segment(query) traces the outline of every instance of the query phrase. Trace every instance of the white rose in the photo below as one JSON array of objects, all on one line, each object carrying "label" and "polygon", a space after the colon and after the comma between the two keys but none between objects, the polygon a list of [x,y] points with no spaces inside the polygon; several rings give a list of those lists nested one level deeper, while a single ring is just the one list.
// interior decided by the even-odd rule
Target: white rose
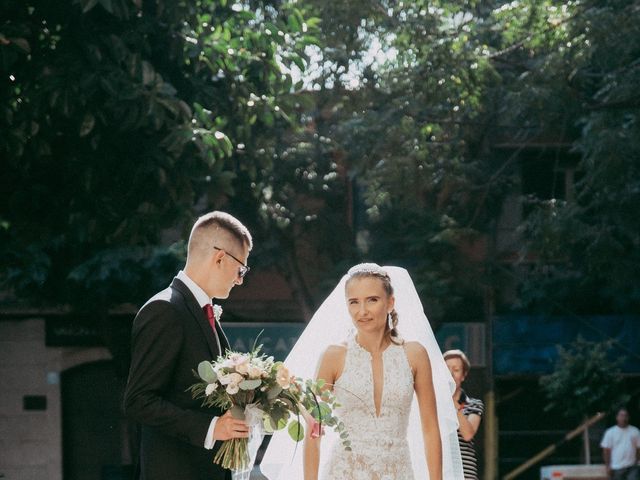
[{"label": "white rose", "polygon": [[237,385],[244,380],[244,377],[238,373],[232,373],[230,374],[229,375],[230,379],[230,383],[233,384]]},{"label": "white rose", "polygon": [[251,365],[249,368],[248,374],[251,379],[256,379],[261,377],[264,373],[262,369],[256,366]]},{"label": "white rose", "polygon": [[248,361],[236,365],[235,370],[240,374],[245,375],[249,372],[250,368],[249,363]]},{"label": "white rose", "polygon": [[226,386],[226,392],[231,395],[238,393],[239,390],[239,386],[236,384],[232,383]]}]

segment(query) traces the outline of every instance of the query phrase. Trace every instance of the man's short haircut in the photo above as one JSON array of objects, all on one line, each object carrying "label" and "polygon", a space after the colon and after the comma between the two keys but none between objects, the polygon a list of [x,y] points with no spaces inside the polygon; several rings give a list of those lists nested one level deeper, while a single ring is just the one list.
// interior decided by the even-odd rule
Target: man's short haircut
[{"label": "man's short haircut", "polygon": [[253,246],[251,234],[247,228],[237,219],[228,213],[220,211],[213,211],[198,218],[193,227],[191,233],[191,238],[197,230],[210,230],[214,231],[220,229],[228,233],[232,238],[238,242],[239,246],[246,246],[250,252]]},{"label": "man's short haircut", "polygon": [[462,360],[463,366],[463,372],[466,374],[470,371],[471,365],[469,360],[464,352],[458,349],[455,349],[446,351],[443,355],[445,361],[452,358],[458,358]]}]

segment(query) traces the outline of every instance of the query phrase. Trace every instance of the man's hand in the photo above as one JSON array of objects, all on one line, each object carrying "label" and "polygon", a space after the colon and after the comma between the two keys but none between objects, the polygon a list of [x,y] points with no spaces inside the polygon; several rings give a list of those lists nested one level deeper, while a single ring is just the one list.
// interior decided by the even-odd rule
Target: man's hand
[{"label": "man's hand", "polygon": [[216,422],[213,434],[214,440],[218,440],[222,441],[234,438],[248,438],[249,428],[243,420],[236,419],[232,416],[230,411],[227,411],[223,416],[219,417]]}]

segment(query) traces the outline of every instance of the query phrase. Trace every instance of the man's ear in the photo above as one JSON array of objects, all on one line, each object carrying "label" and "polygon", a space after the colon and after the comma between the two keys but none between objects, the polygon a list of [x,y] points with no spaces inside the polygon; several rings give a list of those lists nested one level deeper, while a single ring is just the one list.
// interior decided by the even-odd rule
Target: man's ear
[{"label": "man's ear", "polygon": [[213,257],[213,260],[215,264],[220,264],[225,255],[225,252],[222,250],[215,250],[215,253]]}]

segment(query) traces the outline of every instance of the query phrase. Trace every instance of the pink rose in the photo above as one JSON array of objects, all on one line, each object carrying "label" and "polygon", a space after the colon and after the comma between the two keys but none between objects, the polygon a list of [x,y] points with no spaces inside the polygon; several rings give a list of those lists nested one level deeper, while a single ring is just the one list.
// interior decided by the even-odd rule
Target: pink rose
[{"label": "pink rose", "polygon": [[291,382],[291,378],[290,373],[286,366],[283,365],[278,368],[276,376],[276,382],[284,389],[288,389]]}]

